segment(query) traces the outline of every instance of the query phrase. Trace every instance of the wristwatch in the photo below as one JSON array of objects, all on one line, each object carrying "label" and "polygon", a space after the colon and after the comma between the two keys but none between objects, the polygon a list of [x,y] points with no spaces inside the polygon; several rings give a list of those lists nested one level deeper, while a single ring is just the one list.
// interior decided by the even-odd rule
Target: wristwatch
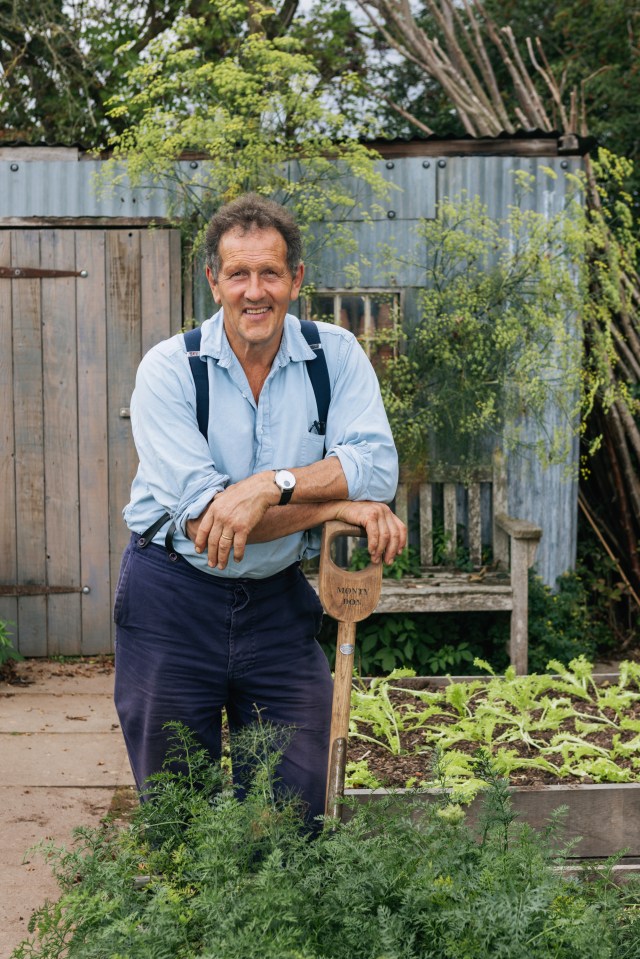
[{"label": "wristwatch", "polygon": [[291,499],[296,483],[296,478],[288,469],[279,469],[275,471],[274,480],[281,492],[281,497],[278,505],[286,505]]}]

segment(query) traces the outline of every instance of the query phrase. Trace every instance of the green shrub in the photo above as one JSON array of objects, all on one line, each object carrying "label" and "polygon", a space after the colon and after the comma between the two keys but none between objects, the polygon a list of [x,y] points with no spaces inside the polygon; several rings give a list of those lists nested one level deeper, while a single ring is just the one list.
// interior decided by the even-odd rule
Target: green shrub
[{"label": "green shrub", "polygon": [[9,635],[9,623],[0,620],[0,668],[9,662],[22,661],[24,657],[14,648]]},{"label": "green shrub", "polygon": [[557,818],[541,833],[515,821],[506,785],[493,771],[485,756],[478,756],[477,772],[488,784],[479,828],[469,826],[463,809],[447,799],[425,805],[418,793],[408,807],[390,802],[354,807],[351,822],[323,831],[313,842],[302,830],[296,807],[271,791],[273,763],[260,748],[252,750],[259,762],[246,800],[241,802],[208,759],[178,730],[185,757],[182,770],[156,777],[151,798],[136,811],[129,828],[78,829],[73,849],[48,849],[63,894],[57,903],[47,903],[30,921],[37,938],[17,948],[14,959],[256,959],[497,959],[630,959],[640,956],[640,889],[637,882],[618,888],[611,880],[611,862],[600,877],[562,875],[563,849]]},{"label": "green shrub", "polygon": [[535,575],[530,575],[529,588],[529,668],[532,672],[545,670],[548,662],[553,658],[565,664],[582,654],[591,660],[595,654],[596,644],[591,624],[586,591],[579,573],[571,572],[558,578],[554,592]]}]

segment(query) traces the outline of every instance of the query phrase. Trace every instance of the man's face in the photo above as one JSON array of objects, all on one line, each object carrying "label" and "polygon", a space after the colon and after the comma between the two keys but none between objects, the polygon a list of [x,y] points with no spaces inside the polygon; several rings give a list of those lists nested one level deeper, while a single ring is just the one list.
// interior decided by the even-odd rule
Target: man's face
[{"label": "man's face", "polygon": [[263,229],[255,228],[244,234],[239,228],[223,234],[219,244],[220,270],[216,281],[208,266],[206,272],[215,301],[224,308],[225,331],[231,347],[239,358],[253,354],[271,353],[269,360],[273,358],[279,346],[288,305],[298,296],[304,272],[302,263],[292,278],[286,263],[286,244],[282,235],[275,228]]}]

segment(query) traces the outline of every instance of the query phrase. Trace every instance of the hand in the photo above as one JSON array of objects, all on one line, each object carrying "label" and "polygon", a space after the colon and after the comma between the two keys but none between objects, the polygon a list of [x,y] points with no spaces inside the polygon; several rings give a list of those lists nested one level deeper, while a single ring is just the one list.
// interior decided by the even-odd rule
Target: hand
[{"label": "hand", "polygon": [[240,562],[243,558],[248,536],[263,517],[269,507],[278,501],[281,492],[273,481],[273,471],[267,471],[256,474],[228,487],[216,495],[207,508],[197,519],[189,520],[186,525],[186,532],[195,545],[196,552],[201,553],[207,547],[209,567],[224,569],[227,565],[232,548],[235,561]]},{"label": "hand", "polygon": [[364,528],[367,535],[368,547],[372,563],[377,564],[382,560],[388,566],[403,551],[407,542],[407,530],[405,525],[390,509],[386,504],[367,501],[349,501],[342,503],[336,513],[336,519]]}]

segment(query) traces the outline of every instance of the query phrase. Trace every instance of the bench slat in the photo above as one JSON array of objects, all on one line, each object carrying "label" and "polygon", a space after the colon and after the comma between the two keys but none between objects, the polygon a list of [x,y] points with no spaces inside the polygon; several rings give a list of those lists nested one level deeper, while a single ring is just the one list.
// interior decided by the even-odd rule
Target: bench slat
[{"label": "bench slat", "polygon": [[431,566],[433,563],[433,535],[432,512],[432,488],[431,484],[421,484],[419,488],[420,492],[419,514],[420,536],[420,561],[422,566]]},{"label": "bench slat", "polygon": [[394,512],[407,527],[409,525],[408,514],[408,493],[407,486],[402,483],[398,486],[395,498],[395,507]]},{"label": "bench slat", "polygon": [[455,561],[457,545],[457,494],[456,485],[452,483],[445,483],[443,486],[444,508],[444,527],[446,544],[445,549],[445,554],[449,562]]},{"label": "bench slat", "polygon": [[482,555],[481,532],[481,490],[479,484],[472,484],[468,490],[468,529],[469,549],[471,562],[477,566],[481,564]]}]

